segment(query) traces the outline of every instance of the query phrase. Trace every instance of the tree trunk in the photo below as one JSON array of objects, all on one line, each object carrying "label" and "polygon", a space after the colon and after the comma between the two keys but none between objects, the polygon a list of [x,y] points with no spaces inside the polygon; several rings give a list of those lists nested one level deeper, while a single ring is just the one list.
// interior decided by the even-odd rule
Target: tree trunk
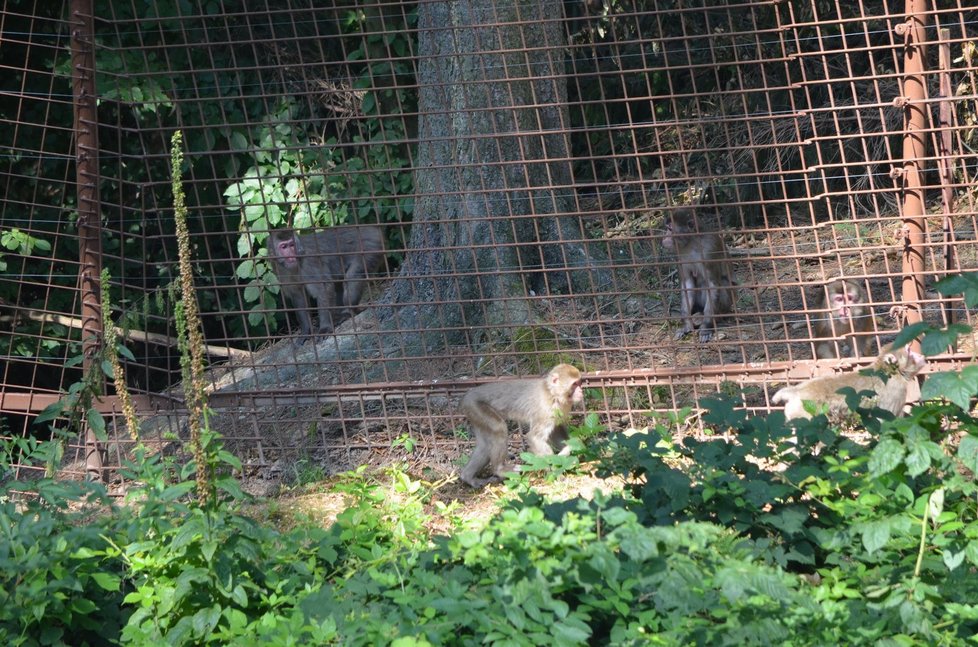
[{"label": "tree trunk", "polygon": [[577,219],[567,214],[574,203],[570,151],[565,129],[568,122],[563,60],[565,43],[562,23],[549,0],[452,1],[419,4],[419,145],[416,176],[416,202],[408,255],[386,298],[390,307],[381,317],[385,327],[401,331],[425,329],[427,338],[414,334],[415,350],[439,348],[447,344],[478,345],[484,332],[519,326],[533,321],[531,295],[593,293],[595,284],[606,284],[610,278],[592,264]]}]

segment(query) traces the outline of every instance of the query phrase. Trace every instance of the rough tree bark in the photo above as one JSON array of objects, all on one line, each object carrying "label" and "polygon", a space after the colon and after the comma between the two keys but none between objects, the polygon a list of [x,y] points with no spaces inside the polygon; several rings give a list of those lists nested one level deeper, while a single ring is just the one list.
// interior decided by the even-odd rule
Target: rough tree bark
[{"label": "rough tree bark", "polygon": [[462,338],[475,327],[516,326],[533,320],[529,295],[590,293],[609,280],[605,270],[592,263],[576,218],[568,216],[573,194],[563,59],[565,40],[561,17],[549,0],[454,0],[419,4],[419,145],[416,176],[416,201],[409,250],[400,273],[385,296],[389,307],[381,316],[382,325],[392,330],[434,330],[432,334],[412,335],[411,355],[448,344],[473,342]]}]

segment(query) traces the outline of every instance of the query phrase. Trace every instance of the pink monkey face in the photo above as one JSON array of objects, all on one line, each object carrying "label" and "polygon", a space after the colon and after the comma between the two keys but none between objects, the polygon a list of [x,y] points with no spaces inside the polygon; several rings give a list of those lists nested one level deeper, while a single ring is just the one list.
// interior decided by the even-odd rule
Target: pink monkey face
[{"label": "pink monkey face", "polygon": [[848,321],[851,316],[850,309],[854,302],[853,296],[847,289],[832,296],[832,309],[837,319],[843,322]]},{"label": "pink monkey face", "polygon": [[295,268],[298,264],[298,260],[294,238],[289,239],[277,241],[274,246],[275,254],[285,268]]}]

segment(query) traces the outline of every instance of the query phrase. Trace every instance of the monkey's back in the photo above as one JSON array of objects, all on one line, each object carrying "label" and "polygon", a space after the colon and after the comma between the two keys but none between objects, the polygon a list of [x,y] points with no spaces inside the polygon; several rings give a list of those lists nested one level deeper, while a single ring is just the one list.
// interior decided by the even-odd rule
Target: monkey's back
[{"label": "monkey's back", "polygon": [[[471,420],[473,416],[478,417],[490,413],[497,417],[531,425],[541,421],[539,402],[544,399],[553,399],[540,378],[523,378],[485,384],[467,391],[459,402],[459,411]],[[560,408],[566,412],[570,408],[558,407],[556,403],[546,412],[551,415],[554,408]]]},{"label": "monkey's back", "polygon": [[326,273],[313,269],[307,270],[307,279],[321,278],[338,279],[346,275],[351,267],[362,267],[365,275],[377,271],[384,257],[383,231],[377,226],[354,226],[344,225],[302,235],[297,238],[302,247],[303,257],[318,258],[321,265],[328,269]]}]

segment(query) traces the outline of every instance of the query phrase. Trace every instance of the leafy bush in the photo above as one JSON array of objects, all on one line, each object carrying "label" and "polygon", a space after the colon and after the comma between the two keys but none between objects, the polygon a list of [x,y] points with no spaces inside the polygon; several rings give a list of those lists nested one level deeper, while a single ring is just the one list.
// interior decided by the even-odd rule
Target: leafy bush
[{"label": "leafy bush", "polygon": [[[750,418],[728,397],[705,401],[704,421],[723,436],[673,440],[671,419],[656,420],[647,433],[614,437],[608,446],[603,471],[628,475],[629,491],[614,500],[647,524],[671,524],[710,520],[740,532],[763,562],[805,575],[814,582],[812,594],[830,612],[858,629],[847,639],[860,644],[889,639],[917,644],[956,644],[978,631],[978,524],[975,520],[978,465],[978,421],[968,411],[978,388],[978,373],[970,366],[963,371],[930,375],[922,390],[924,396],[937,399],[914,407],[908,416],[895,419],[878,411],[858,411],[869,439],[859,442],[831,427],[823,415],[809,421],[796,421],[794,438],[780,413]],[[922,345],[926,352],[939,352],[947,346],[948,331],[929,331]],[[900,336],[897,343],[929,328],[922,326]]]},{"label": "leafy bush", "polygon": [[[10,485],[0,498],[0,642],[7,645],[100,644],[104,636],[118,636],[130,612],[123,606],[120,583],[123,573],[122,564],[101,558],[107,546],[106,531],[111,522],[111,518],[87,519],[94,505],[110,507],[103,488],[93,485],[43,481]],[[17,504],[13,498],[30,491],[30,497]],[[76,508],[82,503],[84,512],[72,512],[68,504]]]},{"label": "leafy bush", "polygon": [[666,419],[647,432],[615,437],[600,449],[606,471],[624,471],[630,484],[625,493],[546,505],[531,490],[506,505],[499,515],[479,528],[450,519],[450,535],[432,535],[424,528],[432,489],[393,468],[385,486],[361,469],[339,482],[350,504],[329,529],[306,526],[282,533],[236,512],[234,499],[203,508],[186,500],[195,483],[165,484],[154,459],[141,462],[142,489],[131,506],[109,509],[111,515],[80,517],[66,512],[81,493],[30,484],[43,496],[28,504],[2,506],[0,635],[12,644],[52,644],[69,636],[93,643],[101,639],[130,644],[287,644],[400,645],[500,643],[562,645],[597,644],[958,644],[978,630],[978,526],[975,521],[978,438],[975,419],[953,402],[918,405],[908,417],[880,422],[867,416],[871,440],[862,445],[829,428],[823,417],[802,425],[791,443],[782,416],[747,417],[724,398],[711,402],[705,419],[724,431],[724,438],[671,440]]},{"label": "leafy bush", "polygon": [[[8,483],[0,494],[0,639],[11,645],[87,644],[264,645],[327,644],[357,645],[508,644],[528,645],[639,644],[684,645],[962,644],[978,635],[978,483],[978,421],[970,412],[978,387],[978,372],[972,368],[929,377],[922,392],[932,398],[901,419],[860,409],[866,439],[859,442],[831,427],[823,415],[787,426],[782,413],[751,417],[727,396],[704,401],[703,420],[718,436],[673,438],[677,417],[654,419],[650,430],[591,444],[603,472],[625,476],[625,491],[547,505],[520,477],[521,493],[484,525],[463,526],[448,505],[437,509],[450,533],[436,536],[426,529],[434,489],[391,467],[386,488],[363,468],[343,477],[336,487],[348,496],[348,506],[327,529],[304,525],[286,533],[260,524],[237,510],[244,497],[226,473],[240,467],[205,424],[177,484],[158,458],[137,451],[130,505],[115,507],[98,486],[49,482]],[[43,443],[14,438],[0,446],[0,460],[50,457]],[[922,329],[925,350],[940,350],[951,332]],[[576,450],[597,425],[593,416],[570,441]],[[549,459],[562,471],[577,466],[578,456]]]}]

